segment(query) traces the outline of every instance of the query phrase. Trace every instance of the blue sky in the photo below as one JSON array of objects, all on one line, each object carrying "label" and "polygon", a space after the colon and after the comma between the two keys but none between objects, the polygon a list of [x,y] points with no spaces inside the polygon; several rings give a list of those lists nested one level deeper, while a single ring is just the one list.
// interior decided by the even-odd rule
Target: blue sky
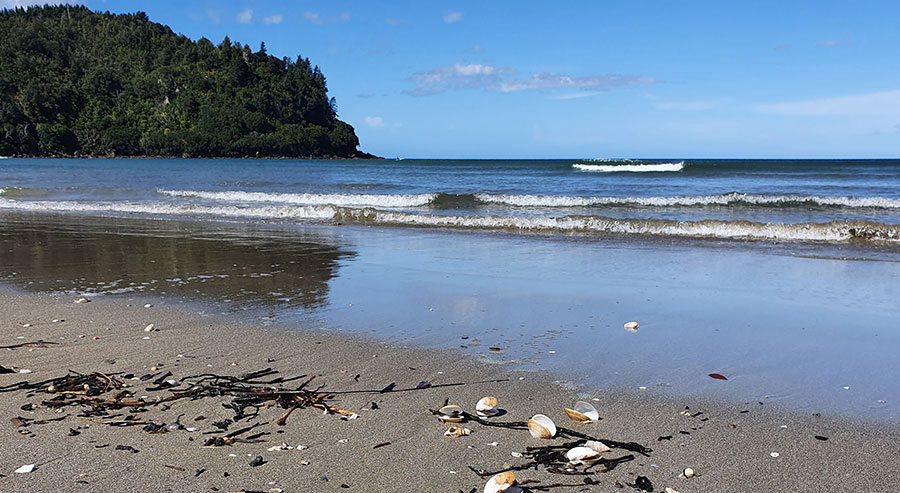
[{"label": "blue sky", "polygon": [[[387,157],[540,158],[573,157],[900,157],[900,29],[900,1],[787,1],[575,1],[563,2],[509,1],[342,1],[318,2],[183,0],[138,1],[88,0],[88,7],[115,12],[146,11],[150,18],[194,39],[205,37],[217,43],[225,36],[257,49],[262,40],[271,55],[310,58],[326,74],[330,95],[337,98],[340,117],[355,127],[363,150]],[[20,0],[0,0],[0,7],[33,3]]]}]

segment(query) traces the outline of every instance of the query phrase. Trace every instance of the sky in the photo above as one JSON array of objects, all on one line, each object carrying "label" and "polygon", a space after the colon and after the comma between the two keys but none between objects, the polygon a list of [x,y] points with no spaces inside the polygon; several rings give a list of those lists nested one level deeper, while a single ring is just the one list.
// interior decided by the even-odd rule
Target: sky
[{"label": "sky", "polygon": [[[164,0],[152,1],[88,0],[83,3],[94,10],[127,13],[139,11],[193,39],[204,37],[216,43],[226,37],[257,49],[262,41],[271,56],[308,57],[326,76],[330,96],[337,98],[339,117],[355,127],[363,151],[386,157],[471,158],[884,157],[900,157],[900,28],[900,1],[664,1],[644,0],[541,2],[528,0],[460,1],[284,1]],[[32,4],[27,0],[0,0],[0,8]]]}]

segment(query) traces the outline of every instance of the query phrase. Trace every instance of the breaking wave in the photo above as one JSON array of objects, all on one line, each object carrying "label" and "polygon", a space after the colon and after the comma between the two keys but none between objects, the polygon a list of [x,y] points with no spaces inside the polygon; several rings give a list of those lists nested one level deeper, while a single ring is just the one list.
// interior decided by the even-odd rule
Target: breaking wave
[{"label": "breaking wave", "polygon": [[900,242],[900,226],[868,221],[833,221],[822,223],[811,222],[794,224],[714,220],[682,221],[659,219],[627,218],[612,218],[593,215],[585,216],[573,215],[557,217],[481,216],[462,216],[380,210],[373,208],[340,207],[332,205],[300,206],[265,206],[243,207],[231,205],[213,206],[189,204],[102,202],[46,201],[20,201],[0,198],[0,208],[35,211],[98,213],[131,213],[135,214],[250,218],[266,220],[306,221],[348,223],[385,226],[410,226],[531,232],[540,233],[629,234],[662,237],[688,237],[722,239],[841,242],[855,240],[870,240],[886,242]]},{"label": "breaking wave", "polygon": [[725,194],[714,195],[660,197],[600,197],[525,195],[474,194],[479,202],[524,207],[577,207],[610,206],[671,207],[716,206],[808,207],[835,207],[860,208],[900,209],[900,199],[876,197],[818,196],[786,195],[769,195],[747,194],[734,192]]},{"label": "breaking wave", "polygon": [[330,205],[352,207],[376,207],[391,208],[418,207],[428,205],[439,195],[435,193],[415,194],[322,194],[300,193],[279,193],[232,191],[215,192],[184,190],[156,190],[161,194],[174,197],[193,198],[233,202],[265,202],[304,205]]},{"label": "breaking wave", "polygon": [[677,172],[682,170],[685,165],[684,161],[669,163],[633,164],[634,162],[630,160],[602,160],[594,162],[615,162],[624,164],[593,164],[575,163],[571,166],[579,171],[598,172]]}]

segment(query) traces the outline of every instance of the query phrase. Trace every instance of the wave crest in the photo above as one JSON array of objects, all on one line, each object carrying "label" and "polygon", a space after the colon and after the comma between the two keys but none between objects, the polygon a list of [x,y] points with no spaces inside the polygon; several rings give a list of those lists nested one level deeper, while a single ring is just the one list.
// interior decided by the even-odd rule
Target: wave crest
[{"label": "wave crest", "polygon": [[[571,166],[580,171],[613,173],[611,172],[677,172],[682,170],[685,166],[684,160],[680,162],[645,164],[618,164],[608,165],[575,163]],[[632,162],[627,160],[617,161],[618,162]],[[612,162],[610,161],[601,161],[604,162]]]}]

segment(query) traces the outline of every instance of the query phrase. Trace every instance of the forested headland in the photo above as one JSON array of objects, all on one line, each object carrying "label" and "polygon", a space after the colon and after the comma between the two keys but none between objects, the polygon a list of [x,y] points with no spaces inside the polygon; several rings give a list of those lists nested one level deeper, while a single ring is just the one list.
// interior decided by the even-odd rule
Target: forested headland
[{"label": "forested headland", "polygon": [[144,12],[122,15],[93,12],[86,7],[54,6],[0,11],[0,155],[40,156],[315,157],[372,157],[357,150],[359,143],[353,127],[337,118],[336,101],[328,97],[325,75],[306,58],[278,58],[267,54],[264,44],[256,50],[226,38],[217,45],[206,39],[192,40],[148,19]]}]

